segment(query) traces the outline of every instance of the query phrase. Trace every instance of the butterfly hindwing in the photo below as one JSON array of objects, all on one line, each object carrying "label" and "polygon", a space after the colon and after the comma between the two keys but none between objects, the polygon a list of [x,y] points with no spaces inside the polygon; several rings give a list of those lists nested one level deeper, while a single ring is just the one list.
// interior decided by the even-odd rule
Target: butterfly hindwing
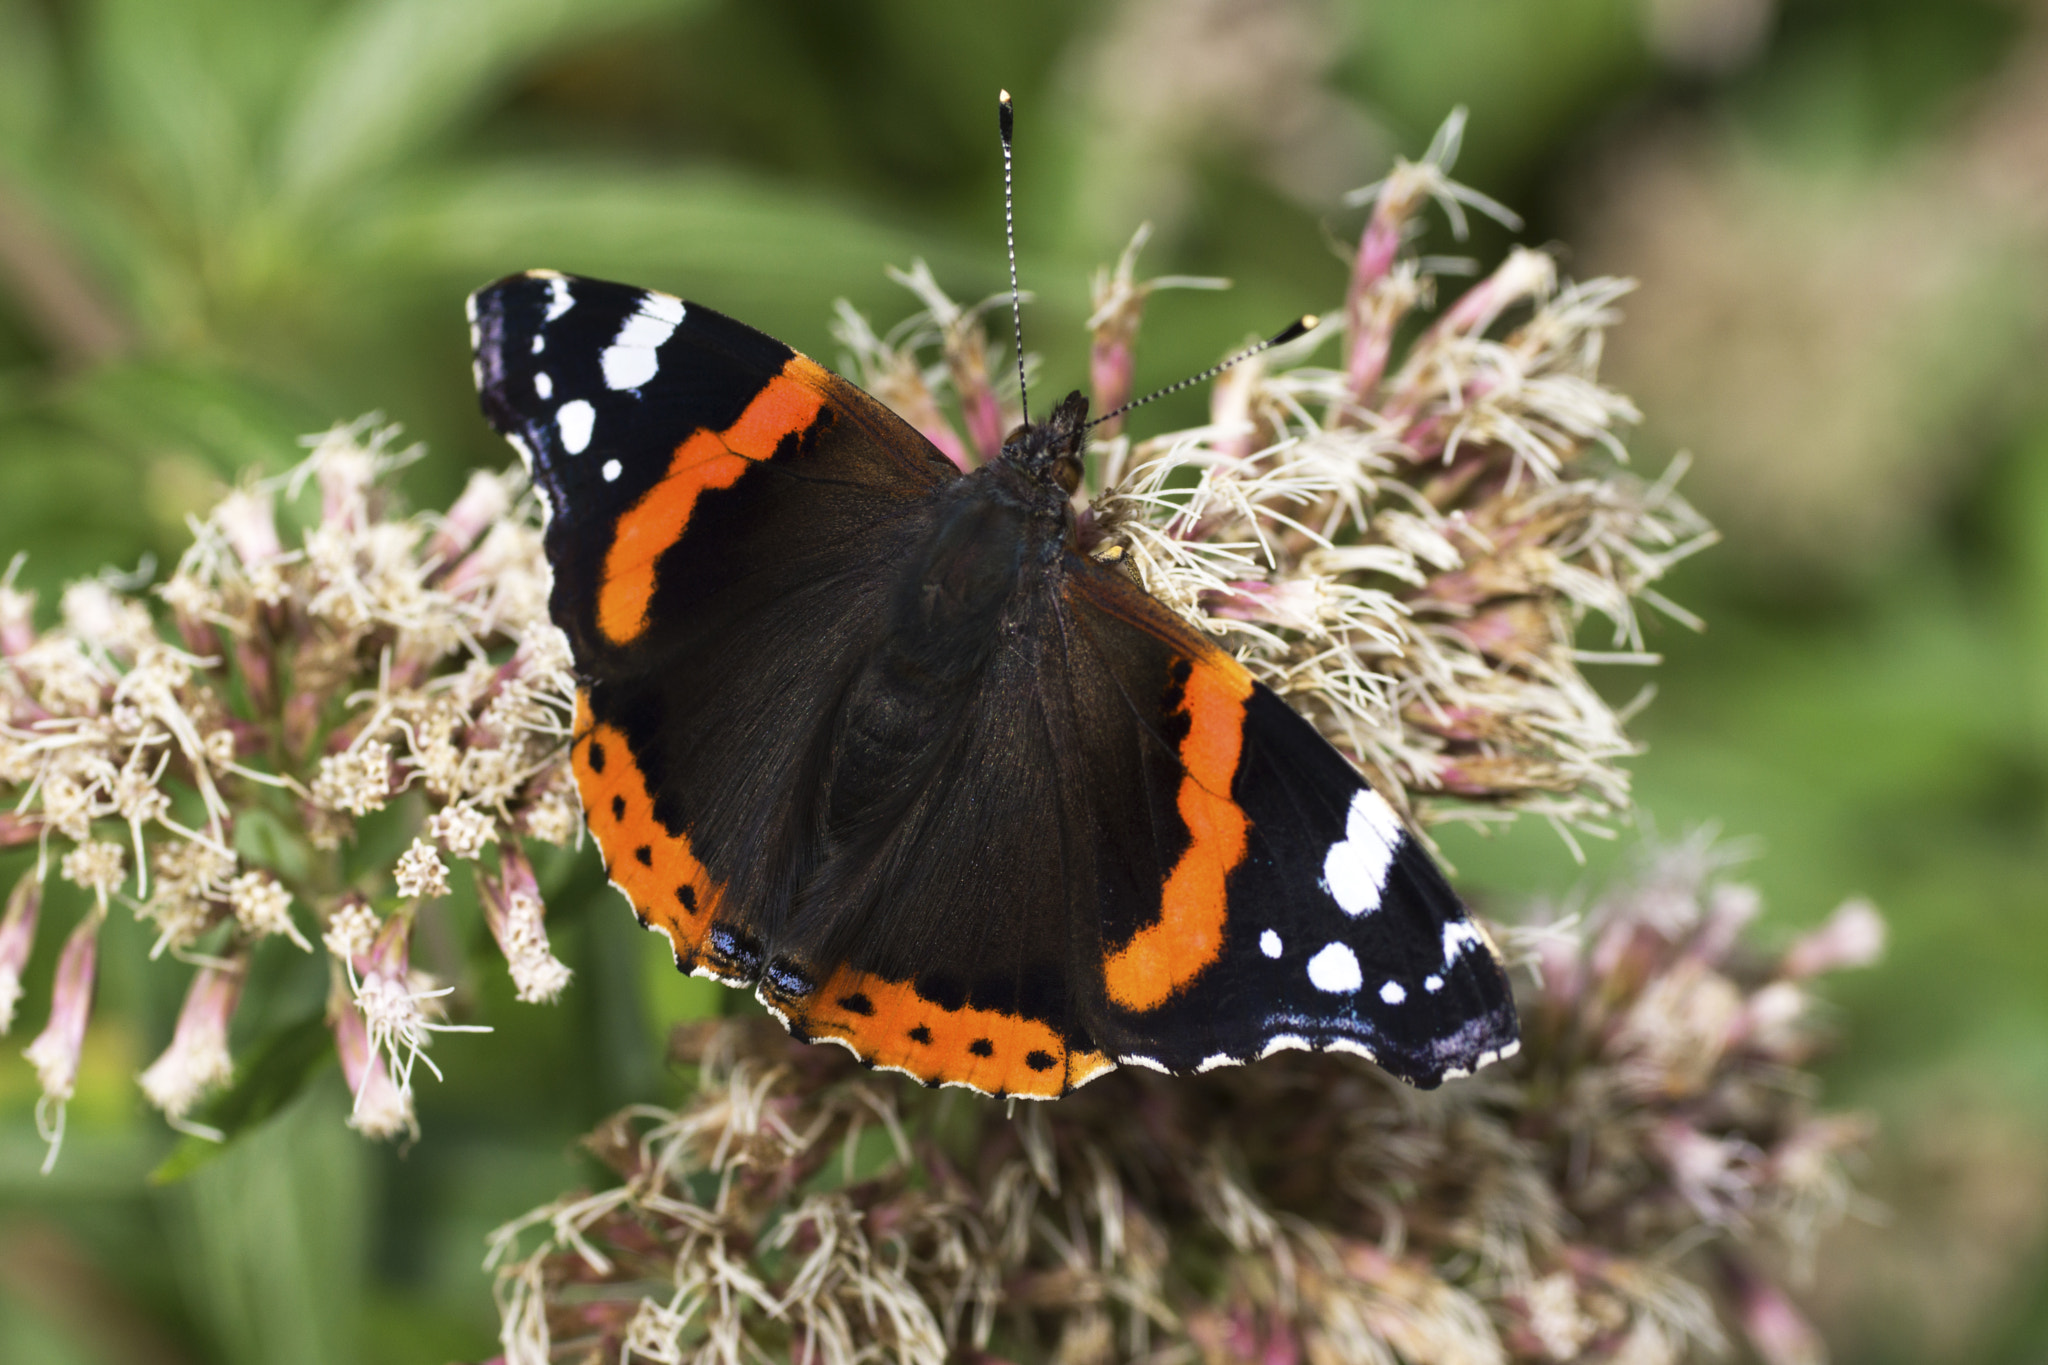
[{"label": "butterfly hindwing", "polygon": [[[1309,723],[1224,653],[1120,574],[1090,565],[1069,576],[1067,599],[1076,635],[1090,647],[1086,669],[1111,675],[1150,754],[1144,784],[1118,783],[1118,790],[1147,790],[1154,830],[1109,849],[1112,865],[1146,864],[1157,876],[1104,880],[1104,978],[1112,1023],[1106,1041],[1119,1060],[1183,1073],[1250,1059],[1287,1047],[1359,1051],[1405,1079],[1428,1087],[1514,1050],[1517,1026],[1508,982],[1485,937],[1391,807]],[[1098,737],[1090,758],[1098,767],[1116,763]],[[1171,811],[1161,796],[1172,785]]]}]

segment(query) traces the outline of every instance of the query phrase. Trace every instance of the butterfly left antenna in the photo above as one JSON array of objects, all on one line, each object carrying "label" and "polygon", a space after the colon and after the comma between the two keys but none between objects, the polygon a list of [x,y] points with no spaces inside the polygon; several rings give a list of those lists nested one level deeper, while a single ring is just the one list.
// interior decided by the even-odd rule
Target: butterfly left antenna
[{"label": "butterfly left antenna", "polygon": [[1014,231],[1013,192],[1013,130],[1014,116],[1011,96],[1007,90],[999,91],[999,127],[1004,163],[1005,223],[1010,279],[1012,290],[1013,319],[1022,417],[1025,424],[1029,425],[1028,394],[1026,390],[1020,302]]}]

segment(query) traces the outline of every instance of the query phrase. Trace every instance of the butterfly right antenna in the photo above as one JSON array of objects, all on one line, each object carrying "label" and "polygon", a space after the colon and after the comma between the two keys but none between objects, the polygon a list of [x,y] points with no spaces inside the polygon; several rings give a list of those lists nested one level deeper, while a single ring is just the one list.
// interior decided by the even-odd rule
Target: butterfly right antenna
[{"label": "butterfly right antenna", "polygon": [[1304,315],[1274,335],[1199,373],[1164,387],[1091,420],[1086,427],[1092,428],[1155,400],[1201,383],[1246,360],[1267,350],[1296,339],[1315,327],[1320,320],[1316,315]]}]

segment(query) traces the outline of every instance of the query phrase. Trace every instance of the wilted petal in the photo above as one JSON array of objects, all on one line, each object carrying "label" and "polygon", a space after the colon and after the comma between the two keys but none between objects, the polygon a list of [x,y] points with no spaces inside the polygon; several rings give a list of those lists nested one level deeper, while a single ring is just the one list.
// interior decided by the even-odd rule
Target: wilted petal
[{"label": "wilted petal", "polygon": [[229,1029],[246,978],[246,958],[202,966],[190,986],[170,1046],[140,1077],[141,1086],[148,1099],[173,1120],[181,1120],[206,1093],[228,1083],[233,1069],[228,1046]]},{"label": "wilted petal", "polygon": [[20,878],[8,899],[4,916],[0,918],[0,1036],[10,1032],[16,1007],[22,994],[21,975],[32,952],[42,896],[41,882],[32,872]]}]

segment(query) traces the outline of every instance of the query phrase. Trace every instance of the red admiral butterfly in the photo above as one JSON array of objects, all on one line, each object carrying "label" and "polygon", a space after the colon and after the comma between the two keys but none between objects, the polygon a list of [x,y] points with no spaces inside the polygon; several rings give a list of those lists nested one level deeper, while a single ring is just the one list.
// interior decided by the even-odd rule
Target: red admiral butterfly
[{"label": "red admiral butterfly", "polygon": [[571,757],[588,819],[611,875],[645,926],[668,934],[679,968],[753,990],[798,1038],[839,1041],[869,1065],[995,1094],[1057,1097],[1122,1063],[1186,1074],[1299,1048],[1355,1051],[1424,1088],[1514,1052],[1518,1038],[1510,987],[1489,943],[1392,809],[1315,729],[1224,651],[1116,568],[1079,552],[1070,496],[1081,478],[1087,400],[1071,393],[1043,423],[1020,426],[993,462],[964,475],[912,427],[855,385],[753,329],[694,303],[627,286],[538,270],[497,281],[468,301],[482,411],[522,455],[550,509],[551,614],[571,643],[580,683]]}]

